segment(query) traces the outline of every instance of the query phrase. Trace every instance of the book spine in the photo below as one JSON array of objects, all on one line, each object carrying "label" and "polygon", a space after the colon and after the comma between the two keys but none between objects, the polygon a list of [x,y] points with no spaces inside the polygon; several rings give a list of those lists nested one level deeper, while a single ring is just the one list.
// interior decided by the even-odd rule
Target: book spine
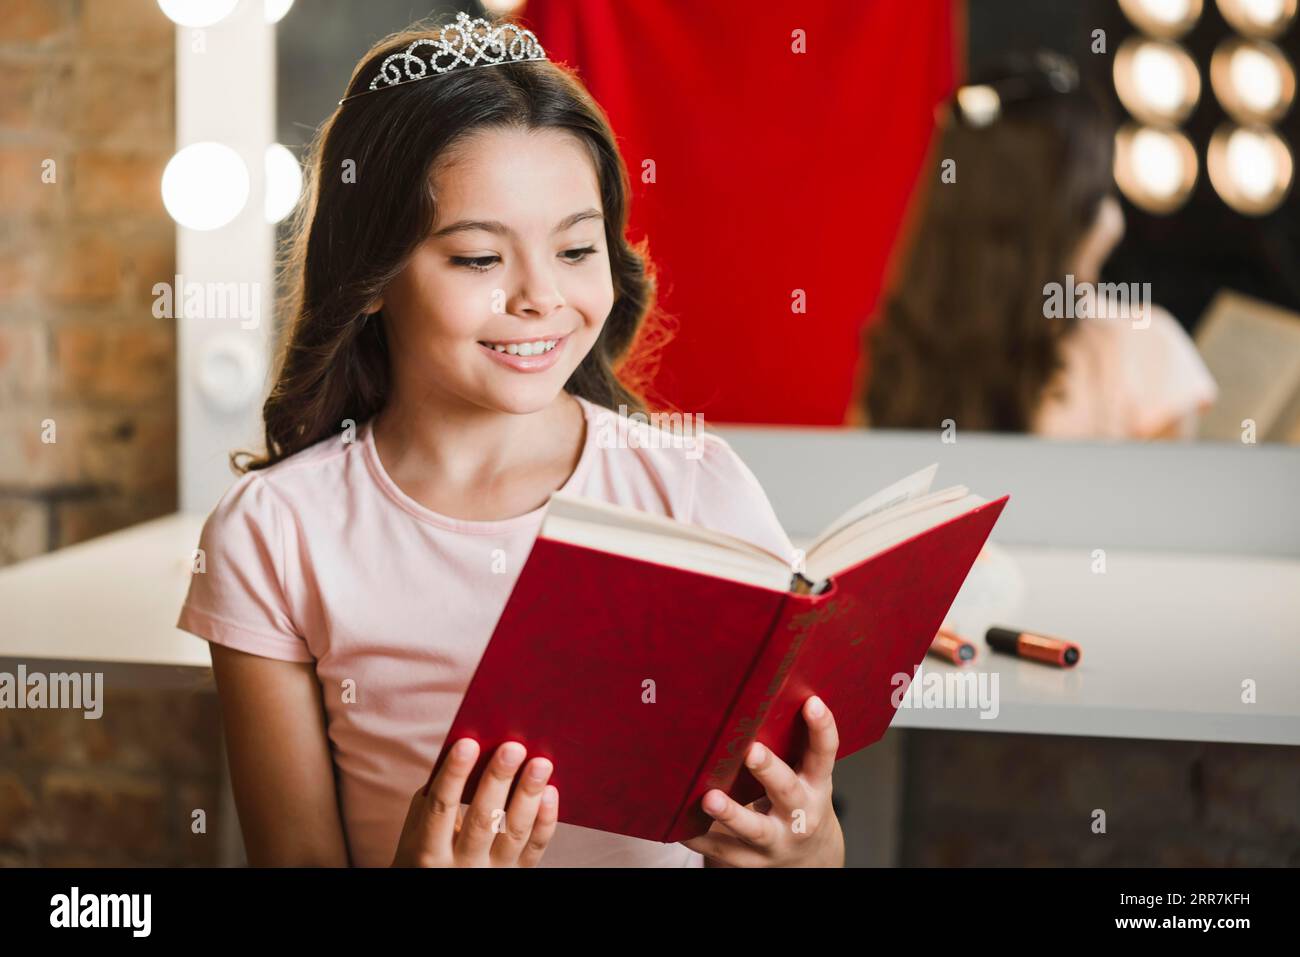
[{"label": "book spine", "polygon": [[[739,687],[724,720],[703,759],[663,839],[665,843],[679,841],[691,835],[706,832],[712,820],[699,804],[706,791],[717,788],[729,793],[743,769],[744,756],[757,737],[765,716],[792,672],[801,648],[811,633],[811,616],[797,614],[822,603],[819,597],[788,594],[780,605],[756,656]],[[751,796],[744,796],[758,783],[746,773],[748,787],[731,795],[743,805],[763,794],[761,786]]]}]

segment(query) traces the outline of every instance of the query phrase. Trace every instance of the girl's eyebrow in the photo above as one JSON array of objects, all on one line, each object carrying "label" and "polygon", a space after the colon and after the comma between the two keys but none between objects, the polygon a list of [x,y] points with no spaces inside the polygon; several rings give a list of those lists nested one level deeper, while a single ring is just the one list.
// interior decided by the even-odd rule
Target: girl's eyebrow
[{"label": "girl's eyebrow", "polygon": [[[431,238],[442,238],[453,233],[468,231],[485,231],[500,235],[512,235],[513,231],[505,224],[495,221],[462,220],[451,224],[438,230],[432,234]],[[565,217],[553,230],[553,233],[560,233],[581,222],[591,219],[603,219],[603,213],[594,208],[588,208]]]}]

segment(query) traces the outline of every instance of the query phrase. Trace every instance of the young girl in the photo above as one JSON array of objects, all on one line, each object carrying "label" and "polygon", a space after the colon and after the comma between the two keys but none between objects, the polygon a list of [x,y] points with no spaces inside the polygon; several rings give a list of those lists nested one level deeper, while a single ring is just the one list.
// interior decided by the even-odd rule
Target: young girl
[{"label": "young girl", "polygon": [[1152,303],[1128,304],[1100,300],[1094,314],[1047,317],[1044,288],[1050,283],[1097,286],[1103,265],[1122,236],[1125,222],[1111,179],[1113,132],[1100,105],[1080,86],[1072,63],[1042,54],[1027,64],[1014,59],[970,88],[1000,91],[996,115],[968,114],[959,97],[936,153],[955,175],[955,182],[933,180],[908,260],[870,329],[868,382],[860,422],[883,428],[937,428],[949,417],[966,430],[1028,432],[1051,438],[1132,439],[1192,437],[1199,416],[1217,397],[1217,388],[1189,336],[1168,312]]},{"label": "young girl", "polygon": [[[814,696],[804,706],[812,744],[797,771],[755,744],[746,761],[768,796],[744,809],[717,790],[705,795],[704,807],[717,820],[708,834],[681,844],[662,844],[556,823],[562,796],[548,783],[551,763],[512,741],[496,749],[474,794],[461,793],[479,747],[465,738],[424,795],[429,770],[540,527],[548,496],[560,489],[723,530],[786,556],[792,549],[756,479],[721,438],[705,434],[695,452],[640,440],[596,441],[610,429],[642,428],[608,410],[641,405],[612,372],[654,299],[644,254],[627,243],[628,177],[604,115],[570,71],[546,60],[531,33],[462,16],[454,26],[405,32],[381,41],[360,61],[341,104],[319,133],[294,257],[296,304],[277,380],[264,408],[266,454],[248,461],[203,528],[206,572],[194,576],[178,625],[212,643],[235,797],[250,862],[256,865],[645,866],[843,864],[843,837],[831,805],[831,771],[838,744],[832,715]],[[807,817],[806,833],[788,826],[797,808]]]}]

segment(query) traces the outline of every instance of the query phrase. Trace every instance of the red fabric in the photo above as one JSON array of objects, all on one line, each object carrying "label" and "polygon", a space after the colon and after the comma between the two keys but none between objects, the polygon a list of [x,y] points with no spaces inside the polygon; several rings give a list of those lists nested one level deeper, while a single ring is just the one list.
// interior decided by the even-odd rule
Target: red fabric
[{"label": "red fabric", "polygon": [[[672,318],[676,333],[663,352],[650,397],[716,422],[842,424],[851,399],[862,325],[875,306],[883,274],[933,129],[933,106],[950,92],[953,81],[953,11],[949,0],[863,0],[795,3],[745,0],[531,0],[518,16],[537,35],[550,56],[573,66],[609,117],[627,164],[633,187],[630,236],[635,242],[648,235],[660,285],[659,304]],[[792,53],[792,30],[805,30],[807,53]],[[655,160],[657,183],[642,182],[643,160]],[[807,313],[791,312],[796,289],[805,290]]]}]

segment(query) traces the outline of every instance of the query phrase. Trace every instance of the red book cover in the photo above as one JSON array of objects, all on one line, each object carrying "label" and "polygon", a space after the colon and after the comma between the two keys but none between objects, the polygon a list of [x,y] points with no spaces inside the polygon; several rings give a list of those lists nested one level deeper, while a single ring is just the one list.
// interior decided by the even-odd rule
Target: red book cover
[{"label": "red book cover", "polygon": [[765,793],[743,764],[743,756],[756,738],[796,769],[808,739],[800,708],[808,696],[818,694],[834,714],[840,739],[837,760],[878,741],[894,718],[895,674],[911,679],[1009,497],[1004,495],[912,537],[835,575],[821,595],[784,592],[538,537],[471,681],[430,775],[431,783],[454,741],[468,736],[480,743],[480,757],[464,788],[468,803],[487,762],[500,743],[517,739],[532,756],[551,759],[561,822],[661,842],[676,842],[705,833],[713,823],[699,801],[714,786],[744,805]]}]

